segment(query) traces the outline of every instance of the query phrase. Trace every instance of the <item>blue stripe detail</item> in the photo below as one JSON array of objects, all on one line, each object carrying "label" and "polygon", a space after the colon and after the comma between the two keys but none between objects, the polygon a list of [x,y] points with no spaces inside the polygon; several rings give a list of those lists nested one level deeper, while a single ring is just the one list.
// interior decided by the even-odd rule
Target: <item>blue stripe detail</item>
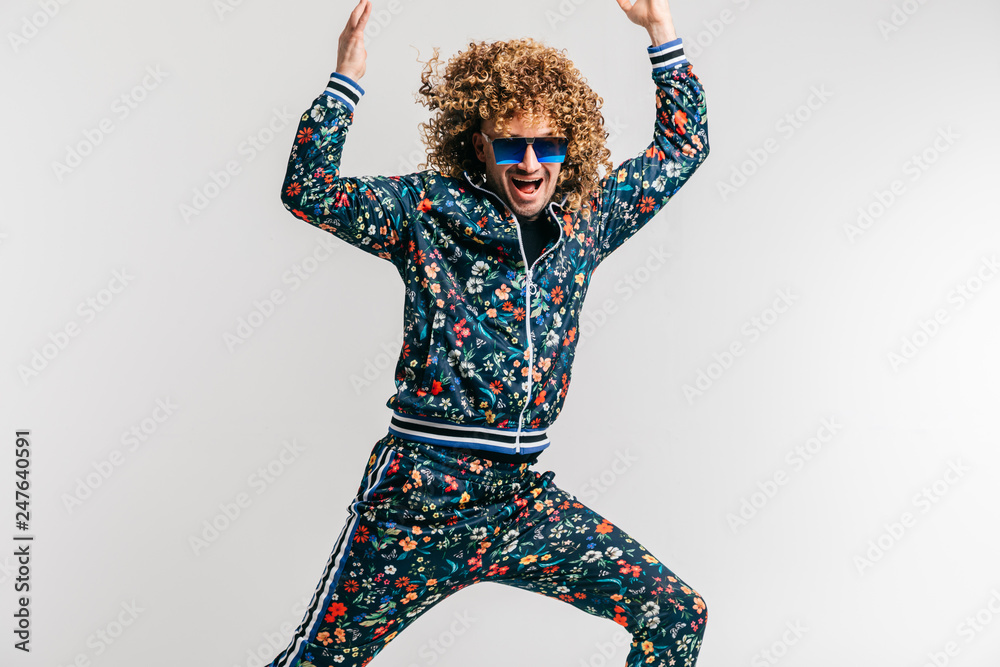
[{"label": "blue stripe detail", "polygon": [[[390,426],[388,430],[394,435],[404,440],[415,441],[465,450],[471,449],[502,453],[512,453],[512,447],[503,447],[477,443],[460,443],[458,444],[451,440],[442,440],[426,434],[415,435],[410,433],[403,433]],[[526,454],[542,451],[550,445],[548,442],[540,446],[528,445],[521,445],[519,453]]]},{"label": "blue stripe detail", "polygon": [[684,55],[683,44],[683,39],[679,37],[675,39],[657,46],[647,46],[647,53],[650,59],[654,71],[673,68],[687,64],[689,62]]},{"label": "blue stripe detail", "polygon": [[359,83],[351,78],[336,72],[331,73],[331,78],[337,78],[349,84],[358,89],[359,92],[363,95],[366,93]]}]

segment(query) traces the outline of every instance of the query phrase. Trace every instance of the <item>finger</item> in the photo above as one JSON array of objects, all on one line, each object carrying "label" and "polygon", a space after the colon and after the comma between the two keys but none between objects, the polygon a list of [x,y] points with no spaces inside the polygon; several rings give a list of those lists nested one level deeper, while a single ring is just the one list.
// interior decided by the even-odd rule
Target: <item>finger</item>
[{"label": "finger", "polygon": [[368,5],[367,0],[360,0],[358,4],[350,14],[347,26],[350,30],[354,30],[358,23],[360,17]]},{"label": "finger", "polygon": [[616,0],[620,7],[627,13],[632,9],[632,3],[628,0]]},{"label": "finger", "polygon": [[366,6],[364,11],[359,19],[359,29],[363,30],[371,13],[373,4],[368,0],[366,2]]}]

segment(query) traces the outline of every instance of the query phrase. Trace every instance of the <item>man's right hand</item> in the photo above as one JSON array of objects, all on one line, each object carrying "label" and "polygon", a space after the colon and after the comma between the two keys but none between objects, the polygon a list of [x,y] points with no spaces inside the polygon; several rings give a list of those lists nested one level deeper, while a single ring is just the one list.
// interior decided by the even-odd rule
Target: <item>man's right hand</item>
[{"label": "man's right hand", "polygon": [[357,81],[365,74],[365,68],[366,52],[364,46],[364,29],[372,9],[371,0],[360,0],[352,12],[344,29],[339,38],[337,67],[336,72]]}]

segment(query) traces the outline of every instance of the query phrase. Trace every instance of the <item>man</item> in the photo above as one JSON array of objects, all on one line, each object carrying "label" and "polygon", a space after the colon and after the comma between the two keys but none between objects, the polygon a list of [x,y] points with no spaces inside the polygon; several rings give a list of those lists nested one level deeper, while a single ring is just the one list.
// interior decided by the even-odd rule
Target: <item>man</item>
[{"label": "man", "polygon": [[[633,538],[553,483],[554,472],[533,469],[566,396],[584,296],[595,267],[649,221],[704,161],[708,148],[705,94],[674,32],[667,0],[617,0],[629,19],[647,30],[656,98],[654,141],[637,157],[612,168],[598,98],[565,56],[530,39],[474,44],[448,62],[444,76],[435,74],[436,52],[422,76],[421,101],[437,113],[422,127],[432,169],[399,177],[341,177],[339,164],[348,127],[364,92],[358,82],[365,73],[363,30],[371,10],[370,0],[359,0],[339,40],[337,71],[300,121],[282,188],[282,202],[294,215],[394,265],[405,285],[404,339],[396,369],[396,393],[385,403],[392,411],[387,435],[375,444],[345,522],[306,613],[289,646],[271,666],[365,666],[389,641],[440,600],[476,582],[491,581],[551,596],[622,625],[633,637],[626,665],[695,665],[708,618],[704,600]],[[309,525],[321,528],[341,519],[340,507],[312,513]]]}]

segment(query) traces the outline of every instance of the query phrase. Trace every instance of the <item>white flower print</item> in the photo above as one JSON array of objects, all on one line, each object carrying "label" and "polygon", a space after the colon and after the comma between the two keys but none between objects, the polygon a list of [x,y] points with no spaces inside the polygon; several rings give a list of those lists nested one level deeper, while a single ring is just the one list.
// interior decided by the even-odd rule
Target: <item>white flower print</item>
[{"label": "white flower print", "polygon": [[471,293],[478,293],[482,292],[484,281],[482,278],[473,276],[469,278],[466,285],[467,290]]},{"label": "white flower print", "polygon": [[481,260],[477,260],[471,269],[472,276],[482,276],[490,270],[490,265],[486,262]]}]

